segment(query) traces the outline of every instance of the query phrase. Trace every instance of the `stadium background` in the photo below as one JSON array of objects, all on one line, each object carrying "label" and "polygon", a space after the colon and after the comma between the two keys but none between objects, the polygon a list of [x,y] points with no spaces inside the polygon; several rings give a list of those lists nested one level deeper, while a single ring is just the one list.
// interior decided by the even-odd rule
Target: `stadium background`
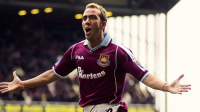
[{"label": "stadium background", "polygon": [[[85,4],[95,1],[85,0],[80,1],[76,0],[57,0],[59,1],[45,0],[41,1],[37,0],[0,0],[0,47],[1,51],[0,60],[0,82],[5,81],[12,81],[12,73],[14,69],[22,80],[25,80],[31,78],[51,68],[52,66],[64,53],[73,43],[78,42],[84,38],[80,19],[75,19],[75,15],[83,13]],[[147,68],[152,73],[156,75],[163,80],[167,81],[167,80],[171,81],[169,76],[166,74],[170,73],[171,68],[169,58],[173,49],[169,46],[170,40],[175,32],[170,34],[171,28],[167,25],[174,19],[169,19],[168,12],[178,2],[179,7],[180,1],[178,0],[168,0],[164,1],[160,0],[120,0],[114,1],[96,0],[95,2],[105,6],[108,11],[112,12],[112,16],[108,18],[108,22],[106,30],[116,41],[121,43],[125,46],[130,48],[141,64]],[[34,88],[12,93],[0,94],[0,111],[3,112],[81,112],[82,108],[78,106],[79,93],[78,92],[78,83],[75,70],[70,75],[70,76],[45,86]],[[154,112],[158,111],[163,112],[173,112],[173,101],[169,100],[171,96],[162,92],[152,90],[136,80],[127,73],[126,83],[123,100],[129,104],[129,112]],[[51,6],[54,10],[50,13],[45,13],[44,9]],[[31,14],[31,9],[39,9],[39,14]],[[21,10],[26,10],[26,15],[20,16],[18,15]],[[181,10],[172,16],[177,16]],[[172,78],[174,80],[174,72]]]}]

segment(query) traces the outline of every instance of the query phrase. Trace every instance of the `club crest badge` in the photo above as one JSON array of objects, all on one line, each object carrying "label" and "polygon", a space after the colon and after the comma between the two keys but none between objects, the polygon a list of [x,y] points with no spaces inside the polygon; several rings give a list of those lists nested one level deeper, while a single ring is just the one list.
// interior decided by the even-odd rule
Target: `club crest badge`
[{"label": "club crest badge", "polygon": [[110,56],[109,55],[101,54],[100,55],[100,56],[98,60],[97,59],[97,64],[100,66],[105,67],[109,66],[110,63],[109,58]]}]

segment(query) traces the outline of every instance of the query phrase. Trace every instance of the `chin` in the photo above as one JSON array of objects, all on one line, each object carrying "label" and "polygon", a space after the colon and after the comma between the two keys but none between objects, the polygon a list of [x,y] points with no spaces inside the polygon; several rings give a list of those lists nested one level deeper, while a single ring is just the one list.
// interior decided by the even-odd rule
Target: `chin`
[{"label": "chin", "polygon": [[90,37],[91,39],[91,34],[85,34],[85,38],[89,39]]},{"label": "chin", "polygon": [[85,37],[88,41],[90,38],[90,36],[86,35],[85,36]]}]

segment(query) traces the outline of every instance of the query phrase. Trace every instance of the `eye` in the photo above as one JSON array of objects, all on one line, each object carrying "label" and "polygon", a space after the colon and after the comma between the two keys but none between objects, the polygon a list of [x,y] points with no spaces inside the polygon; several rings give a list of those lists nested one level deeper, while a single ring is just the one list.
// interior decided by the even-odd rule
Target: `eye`
[{"label": "eye", "polygon": [[85,16],[81,19],[85,21],[87,18],[87,16]]},{"label": "eye", "polygon": [[92,15],[91,14],[90,19],[95,19],[98,18],[94,15]]}]

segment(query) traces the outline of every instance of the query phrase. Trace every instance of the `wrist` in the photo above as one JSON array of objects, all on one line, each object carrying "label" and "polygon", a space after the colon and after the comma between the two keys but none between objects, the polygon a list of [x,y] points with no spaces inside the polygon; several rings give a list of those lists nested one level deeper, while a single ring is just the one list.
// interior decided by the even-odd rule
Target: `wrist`
[{"label": "wrist", "polygon": [[21,81],[20,86],[22,89],[25,89],[25,86],[24,81]]},{"label": "wrist", "polygon": [[165,83],[163,86],[162,91],[168,91],[168,89],[170,85],[169,83]]}]

